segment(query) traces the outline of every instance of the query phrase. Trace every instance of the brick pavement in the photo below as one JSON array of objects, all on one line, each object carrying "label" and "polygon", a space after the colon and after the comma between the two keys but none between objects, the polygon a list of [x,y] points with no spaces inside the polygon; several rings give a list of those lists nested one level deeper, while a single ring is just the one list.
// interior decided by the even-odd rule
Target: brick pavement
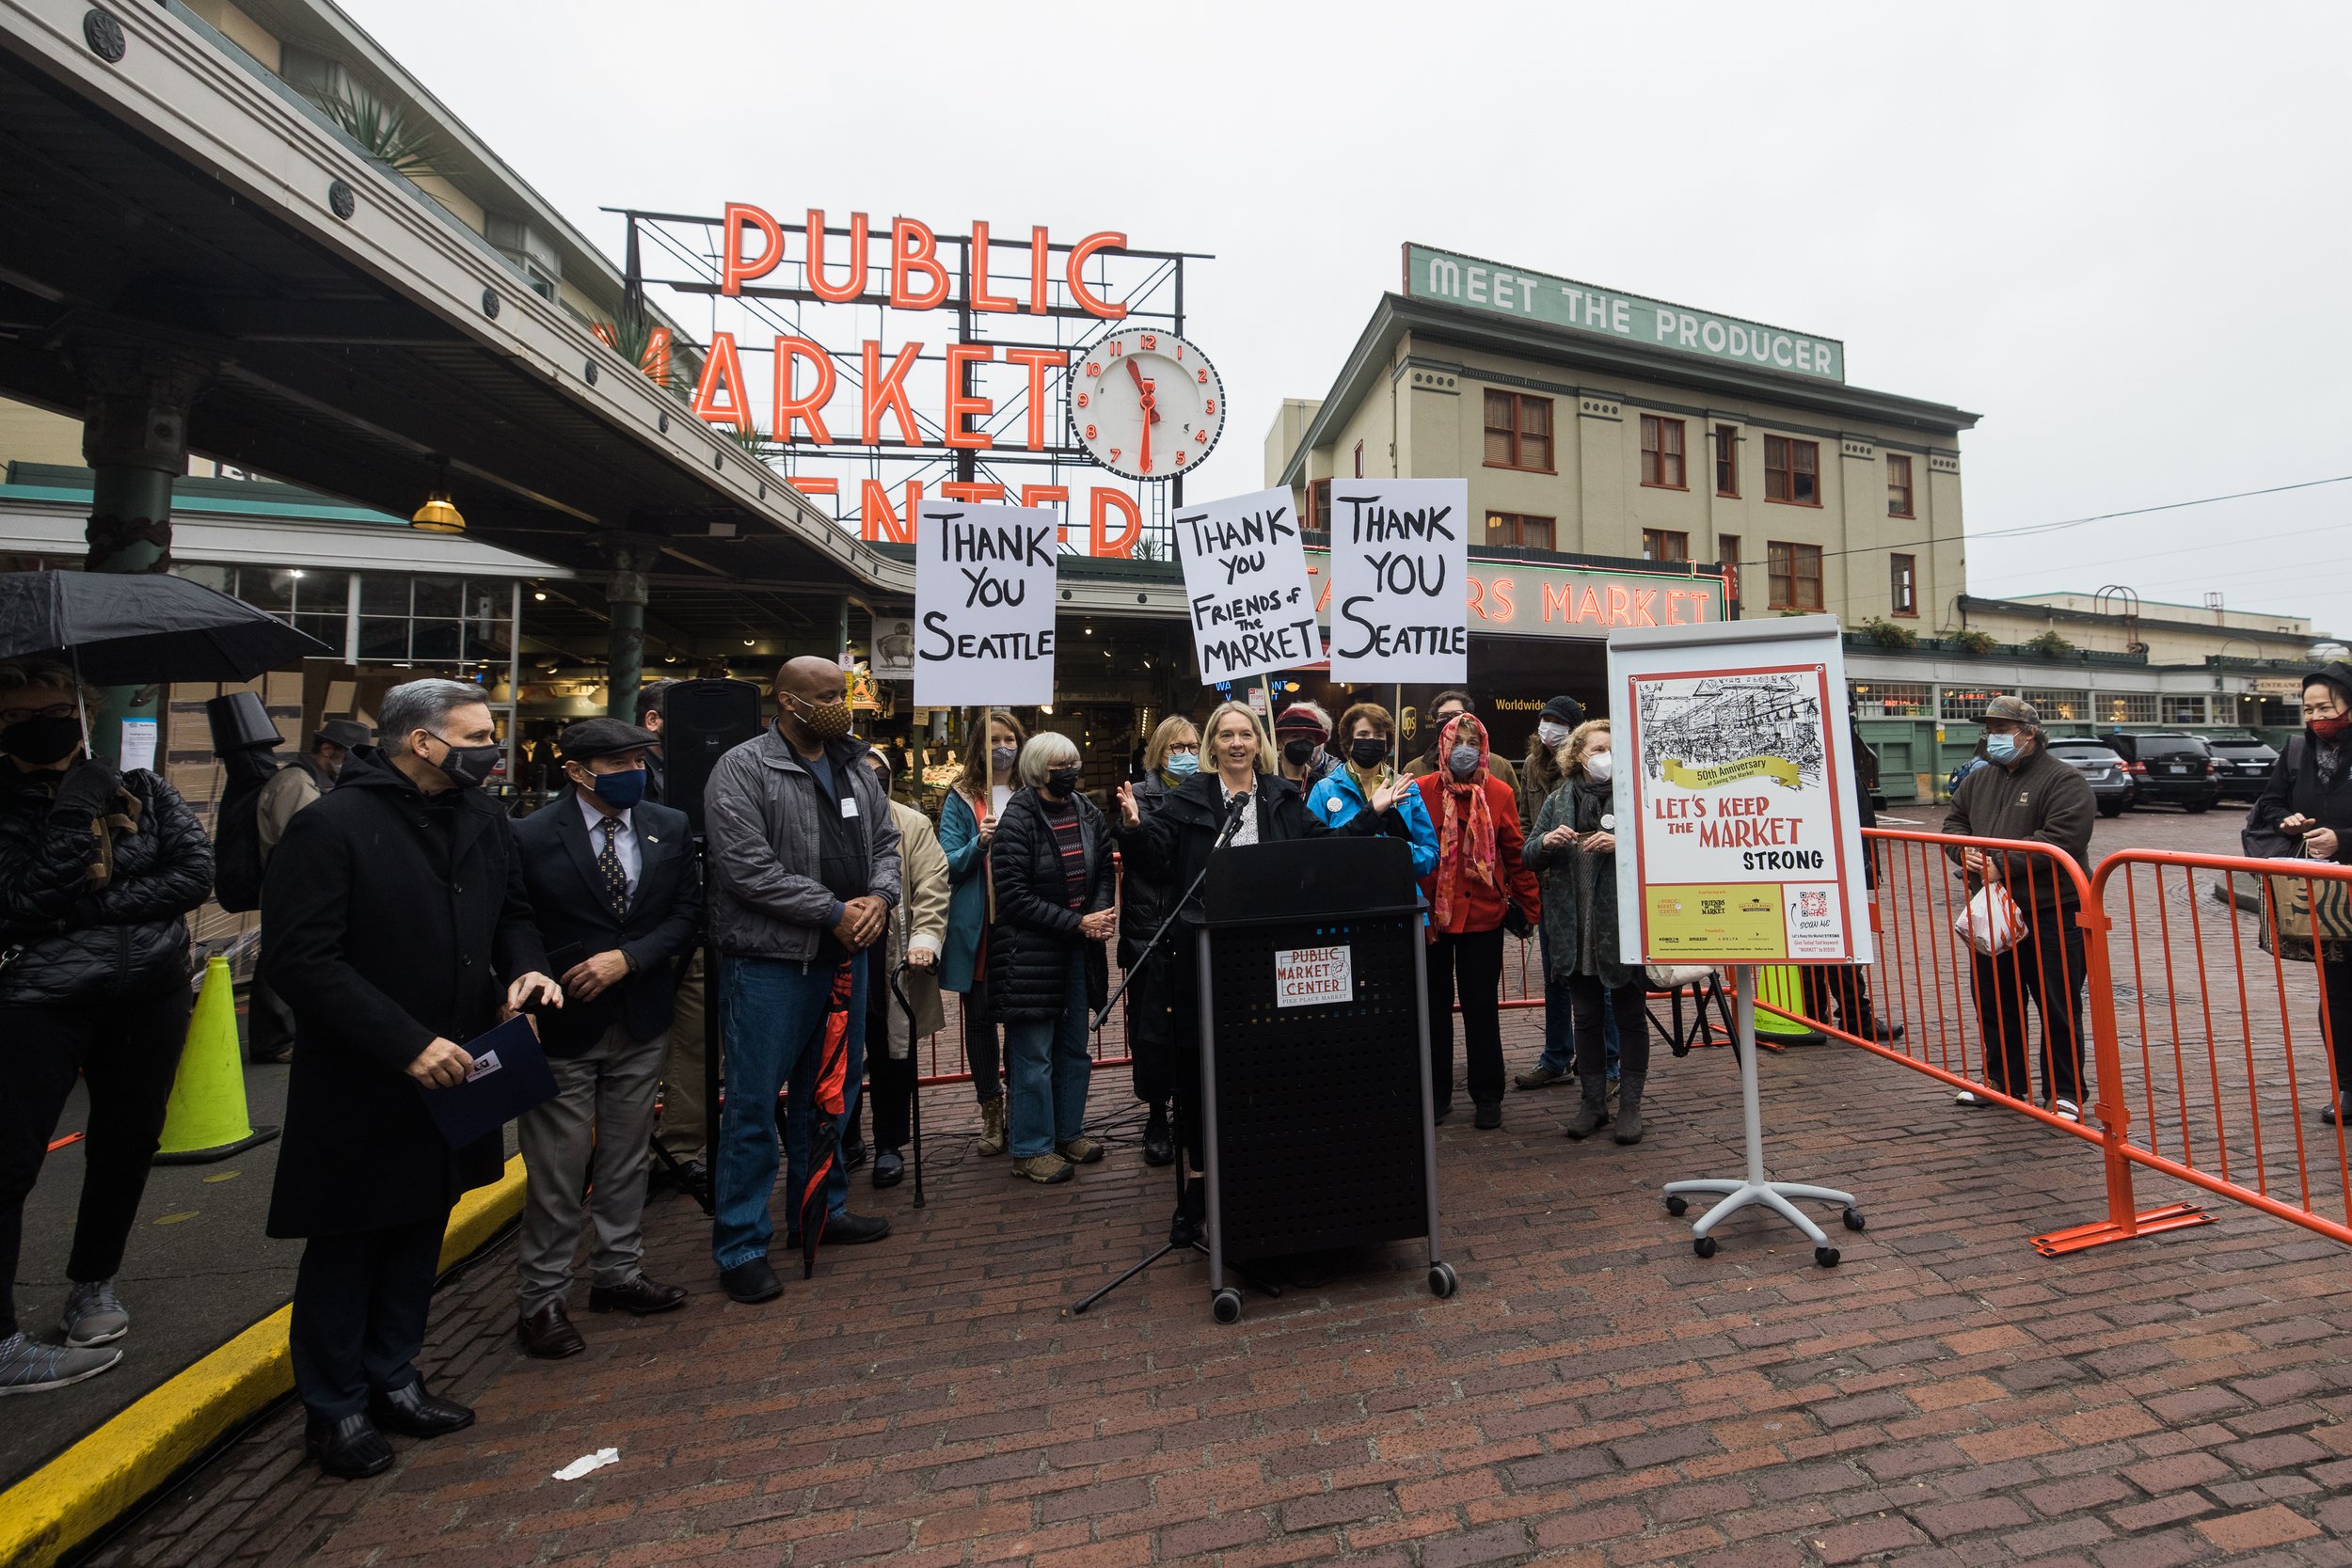
[{"label": "brick pavement", "polygon": [[[501,1252],[442,1291],[428,1371],[482,1417],[460,1437],[404,1449],[393,1473],[356,1485],[319,1481],[295,1458],[296,1417],[277,1415],[97,1554],[99,1564],[508,1565],[1029,1563],[1063,1568],[1156,1562],[1717,1564],[2343,1563],[2352,1560],[2352,1273],[2343,1249],[2291,1227],[2224,1209],[2217,1226],[2046,1261],[2027,1235],[2100,1213],[2095,1151],[2004,1113],[1955,1114],[1942,1089],[1899,1067],[1832,1045],[1765,1061],[1775,1173],[1856,1187],[1872,1223],[1825,1272],[1795,1233],[1743,1215],[1704,1262],[1654,1196],[1661,1180],[1736,1170],[1736,1076],[1722,1050],[1657,1064],[1652,1137],[1632,1150],[1564,1142],[1565,1093],[1513,1096],[1502,1132],[1440,1129],[1443,1205],[1462,1294],[1431,1299],[1414,1247],[1384,1249],[1221,1328],[1209,1319],[1200,1266],[1171,1261],[1082,1320],[1059,1308],[1150,1246],[1165,1225],[1166,1175],[1142,1168],[1130,1137],[1072,1186],[1032,1189],[961,1151],[969,1101],[952,1086],[926,1096],[936,1133],[930,1208],[858,1189],[899,1227],[882,1246],[838,1250],[769,1307],[735,1307],[715,1290],[697,1212],[671,1197],[654,1211],[652,1269],[696,1291],[683,1312],[644,1323],[582,1316],[587,1355],[541,1365],[511,1348],[511,1255]],[[622,1463],[570,1484],[548,1473],[607,1444]],[[1534,1014],[1505,1015],[1515,1066],[1534,1053]],[[1123,1071],[1097,1084],[1098,1114],[1123,1107]],[[2146,1180],[2144,1205],[2192,1196]]]}]

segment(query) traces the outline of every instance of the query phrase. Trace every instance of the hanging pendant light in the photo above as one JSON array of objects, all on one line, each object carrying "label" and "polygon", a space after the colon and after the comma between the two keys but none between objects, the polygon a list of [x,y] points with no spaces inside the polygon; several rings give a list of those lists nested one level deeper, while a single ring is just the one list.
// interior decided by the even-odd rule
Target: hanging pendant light
[{"label": "hanging pendant light", "polygon": [[411,526],[418,530],[441,533],[462,533],[466,528],[465,520],[453,502],[447,484],[447,467],[443,464],[439,481],[429,492],[426,500],[411,516]]}]

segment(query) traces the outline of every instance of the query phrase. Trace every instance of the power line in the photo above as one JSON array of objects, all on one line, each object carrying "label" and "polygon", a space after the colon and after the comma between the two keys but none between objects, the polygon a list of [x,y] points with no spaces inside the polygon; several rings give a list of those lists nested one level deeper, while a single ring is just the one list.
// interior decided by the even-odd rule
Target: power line
[{"label": "power line", "polygon": [[2228,494],[1996,531],[1974,531],[1964,530],[1960,535],[1931,536],[1896,544],[1880,544],[1822,552],[1827,557],[1958,542],[1962,543],[2044,534],[2104,521],[2195,507],[2344,483],[2352,482],[2352,473]]}]

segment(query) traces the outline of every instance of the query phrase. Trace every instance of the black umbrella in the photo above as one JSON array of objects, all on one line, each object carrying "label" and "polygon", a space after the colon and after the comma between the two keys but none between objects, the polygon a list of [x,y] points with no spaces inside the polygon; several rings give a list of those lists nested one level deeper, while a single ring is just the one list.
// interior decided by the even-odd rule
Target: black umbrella
[{"label": "black umbrella", "polygon": [[241,682],[306,657],[336,657],[336,650],[252,606],[182,578],[161,574],[118,574],[49,570],[0,574],[0,657],[45,655],[73,660],[84,678],[100,685],[128,685],[173,681]]}]

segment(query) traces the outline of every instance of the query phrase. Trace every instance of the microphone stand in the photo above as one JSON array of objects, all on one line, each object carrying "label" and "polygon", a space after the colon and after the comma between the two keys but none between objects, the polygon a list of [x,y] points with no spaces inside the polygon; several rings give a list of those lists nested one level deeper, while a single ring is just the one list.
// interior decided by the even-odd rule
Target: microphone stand
[{"label": "microphone stand", "polygon": [[[1168,912],[1092,1022],[1092,1030],[1099,1035],[1113,1006],[1143,969],[1204,882],[1210,858],[1228,846],[1237,832],[1246,811],[1255,806],[1257,791],[1254,786],[1249,792],[1236,797],[1200,870]],[[1196,1236],[1181,1243],[1171,1232],[1171,1238],[1111,1281],[1066,1309],[1072,1315],[1082,1315],[1099,1301],[1171,1253],[1187,1248],[1207,1255],[1209,1248]],[[1173,1165],[1180,1212],[1186,1184],[1184,1130],[1180,1114],[1176,1128],[1177,1158]],[[1233,1272],[1268,1297],[1279,1297],[1279,1288],[1255,1279],[1236,1266]]]}]

